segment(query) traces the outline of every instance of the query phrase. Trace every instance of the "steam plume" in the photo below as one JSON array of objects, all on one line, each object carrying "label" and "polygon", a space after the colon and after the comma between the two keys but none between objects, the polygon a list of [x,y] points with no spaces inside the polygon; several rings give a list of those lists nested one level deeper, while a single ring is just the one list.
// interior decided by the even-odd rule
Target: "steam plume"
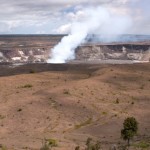
[{"label": "steam plume", "polygon": [[80,12],[82,15],[80,18],[71,24],[70,34],[62,39],[60,43],[53,48],[51,52],[51,59],[48,60],[48,63],[64,63],[67,61],[75,58],[75,50],[80,44],[84,42],[88,34],[102,34],[107,35],[122,34],[131,24],[131,20],[128,16],[122,15],[124,16],[120,16],[116,14],[110,10],[106,8],[100,7],[91,7],[89,8],[88,8],[80,10]]}]

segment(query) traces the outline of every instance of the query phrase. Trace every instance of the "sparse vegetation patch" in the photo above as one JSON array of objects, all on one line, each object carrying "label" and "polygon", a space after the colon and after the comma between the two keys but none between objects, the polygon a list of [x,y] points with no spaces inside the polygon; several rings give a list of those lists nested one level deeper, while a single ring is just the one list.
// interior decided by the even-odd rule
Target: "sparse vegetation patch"
[{"label": "sparse vegetation patch", "polygon": [[40,150],[50,150],[54,147],[57,147],[57,141],[54,139],[44,139],[42,143],[42,148],[41,146]]},{"label": "sparse vegetation patch", "polygon": [[75,125],[75,129],[78,129],[84,126],[91,124],[92,120],[92,118],[89,118],[89,119],[77,125]]},{"label": "sparse vegetation patch", "polygon": [[70,93],[70,91],[66,89],[63,91],[63,94],[69,95]]},{"label": "sparse vegetation patch", "polygon": [[0,115],[0,119],[4,119],[5,117],[6,116]]},{"label": "sparse vegetation patch", "polygon": [[30,84],[25,84],[25,85],[18,87],[21,88],[32,88],[34,86]]},{"label": "sparse vegetation patch", "polygon": [[140,142],[136,144],[133,144],[134,147],[137,148],[148,150],[150,147],[150,143],[143,141]]}]

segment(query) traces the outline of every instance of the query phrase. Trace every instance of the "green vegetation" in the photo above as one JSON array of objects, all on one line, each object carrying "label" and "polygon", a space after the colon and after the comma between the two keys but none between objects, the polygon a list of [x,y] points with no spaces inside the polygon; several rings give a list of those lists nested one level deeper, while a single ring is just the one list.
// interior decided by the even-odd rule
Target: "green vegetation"
[{"label": "green vegetation", "polygon": [[42,148],[41,146],[40,150],[50,150],[54,147],[57,147],[57,141],[54,139],[45,139],[42,144]]},{"label": "green vegetation", "polygon": [[123,125],[124,128],[121,130],[121,135],[123,139],[128,141],[128,146],[130,146],[130,140],[137,134],[138,128],[138,123],[134,117],[129,117],[125,119]]},{"label": "green vegetation", "polygon": [[[85,150],[100,150],[101,149],[101,145],[99,141],[95,142],[94,142],[92,138],[88,138],[86,142],[86,146]],[[80,147],[78,146],[74,149],[76,150],[80,150]]]},{"label": "green vegetation", "polygon": [[136,144],[134,144],[132,145],[136,148],[144,149],[148,150],[150,147],[150,143],[143,141]]},{"label": "green vegetation", "polygon": [[75,129],[78,129],[84,126],[91,124],[92,120],[92,118],[89,118],[89,119],[77,125],[75,125]]},{"label": "green vegetation", "polygon": [[87,147],[86,150],[100,150],[101,148],[100,142],[98,140],[95,144],[92,139],[93,138],[88,138],[86,144]]},{"label": "green vegetation", "polygon": [[23,86],[18,87],[21,88],[32,88],[34,86],[30,84],[26,84]]},{"label": "green vegetation", "polygon": [[57,145],[57,141],[54,139],[48,139],[45,141],[47,141],[50,146],[51,144],[51,147],[56,147]]}]

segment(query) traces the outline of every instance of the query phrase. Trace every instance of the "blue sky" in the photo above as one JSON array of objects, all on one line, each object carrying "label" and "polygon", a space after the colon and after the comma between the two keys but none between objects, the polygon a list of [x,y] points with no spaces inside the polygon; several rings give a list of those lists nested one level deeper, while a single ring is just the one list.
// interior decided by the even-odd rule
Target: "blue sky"
[{"label": "blue sky", "polygon": [[150,0],[90,0],[92,1],[86,0],[54,0],[56,1],[48,0],[0,0],[1,7],[0,12],[0,34],[55,34],[68,33],[69,31],[70,24],[78,18],[82,19],[82,15],[77,12],[81,12],[83,8],[91,6],[95,7],[100,6],[105,7],[113,11],[119,15],[121,14],[129,16],[132,20],[133,24],[131,28],[126,31],[126,33],[133,34],[150,34],[150,10],[149,8],[150,4]]}]

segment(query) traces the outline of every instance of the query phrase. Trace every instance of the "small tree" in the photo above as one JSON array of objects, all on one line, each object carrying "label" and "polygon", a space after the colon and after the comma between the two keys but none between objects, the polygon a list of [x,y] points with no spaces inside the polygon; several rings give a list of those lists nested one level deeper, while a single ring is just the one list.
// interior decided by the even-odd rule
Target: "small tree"
[{"label": "small tree", "polygon": [[125,119],[123,125],[124,128],[121,130],[121,135],[123,139],[128,141],[128,148],[130,145],[130,139],[131,139],[137,134],[138,128],[138,123],[134,117],[129,117]]}]

